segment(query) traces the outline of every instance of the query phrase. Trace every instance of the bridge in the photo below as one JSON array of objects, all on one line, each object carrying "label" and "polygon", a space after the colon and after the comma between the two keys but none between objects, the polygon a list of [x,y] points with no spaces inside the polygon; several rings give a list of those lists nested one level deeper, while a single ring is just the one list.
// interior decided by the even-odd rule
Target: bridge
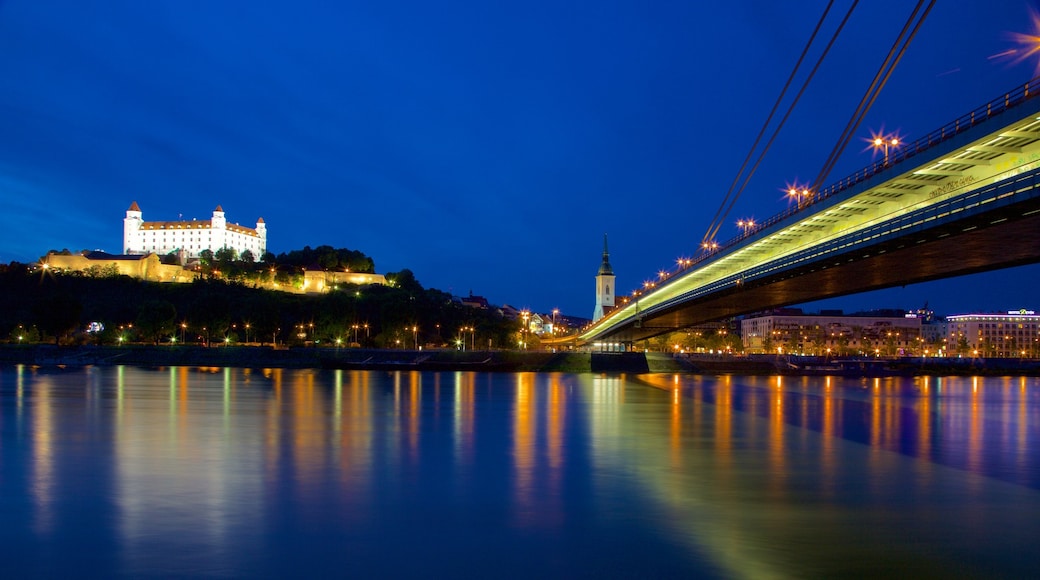
[{"label": "bridge", "polygon": [[622,301],[611,313],[575,337],[580,344],[607,342],[623,344],[698,324],[767,309],[855,293],[1026,264],[1040,261],[1040,97],[1040,79],[1035,79],[890,154],[886,158],[822,190],[812,192],[795,207],[722,244],[714,245],[696,260],[680,261],[679,268]]}]

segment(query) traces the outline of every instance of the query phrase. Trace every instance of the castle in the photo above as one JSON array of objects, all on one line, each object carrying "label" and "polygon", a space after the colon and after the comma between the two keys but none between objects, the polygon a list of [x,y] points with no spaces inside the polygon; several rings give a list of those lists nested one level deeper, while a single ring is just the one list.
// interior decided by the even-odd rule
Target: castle
[{"label": "castle", "polygon": [[125,253],[138,255],[151,253],[165,255],[176,252],[182,254],[182,260],[197,258],[203,250],[217,251],[224,248],[233,249],[239,258],[249,251],[254,261],[261,259],[267,250],[267,232],[265,223],[262,217],[258,219],[255,229],[227,223],[221,205],[216,207],[210,220],[186,220],[149,222],[143,221],[142,212],[135,200],[126,212],[123,231],[123,249]]}]

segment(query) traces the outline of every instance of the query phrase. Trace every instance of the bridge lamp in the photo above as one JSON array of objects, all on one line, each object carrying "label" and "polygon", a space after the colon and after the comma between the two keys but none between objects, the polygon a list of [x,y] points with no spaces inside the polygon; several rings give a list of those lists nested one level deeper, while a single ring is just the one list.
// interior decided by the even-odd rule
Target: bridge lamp
[{"label": "bridge lamp", "polygon": [[884,154],[884,164],[888,166],[889,158],[889,148],[890,146],[894,148],[899,146],[900,142],[897,137],[892,137],[888,138],[877,136],[872,143],[875,149],[882,149]]}]

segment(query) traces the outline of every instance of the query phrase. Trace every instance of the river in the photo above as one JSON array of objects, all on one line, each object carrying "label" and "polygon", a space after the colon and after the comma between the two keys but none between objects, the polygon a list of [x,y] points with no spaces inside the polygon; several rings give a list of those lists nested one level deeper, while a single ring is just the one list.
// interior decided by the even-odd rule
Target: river
[{"label": "river", "polygon": [[208,577],[520,577],[543,576],[794,578],[851,576],[962,577],[1037,577],[1040,565],[1035,546],[1040,533],[1040,378],[861,378],[448,372],[444,373],[171,367],[152,369],[133,367],[36,368],[0,366],[0,577]]}]

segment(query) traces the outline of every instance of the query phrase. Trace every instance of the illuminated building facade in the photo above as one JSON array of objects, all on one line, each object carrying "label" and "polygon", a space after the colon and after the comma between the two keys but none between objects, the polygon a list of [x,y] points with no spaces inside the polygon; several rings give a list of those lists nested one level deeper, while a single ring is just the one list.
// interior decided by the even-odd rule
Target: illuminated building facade
[{"label": "illuminated building facade", "polygon": [[952,315],[947,317],[947,342],[951,351],[964,355],[1002,357],[1018,357],[1029,356],[1034,357],[1040,355],[1040,316],[1033,311],[1025,309],[1003,313],[985,313]]},{"label": "illuminated building facade", "polygon": [[741,321],[741,337],[745,352],[826,355],[884,355],[893,356],[921,352],[933,346],[923,344],[922,333],[922,319],[915,315],[891,316],[858,316],[835,314],[807,315],[796,309],[763,315],[747,317]]},{"label": "illuminated building facade", "polygon": [[227,222],[223,209],[218,204],[210,220],[144,221],[139,205],[134,201],[126,212],[124,220],[123,251],[127,254],[140,254],[155,253],[161,255],[180,252],[184,259],[198,258],[203,250],[215,251],[225,248],[233,249],[237,256],[242,256],[246,251],[250,252],[255,260],[259,260],[267,250],[267,230],[263,218],[259,218],[254,229]]}]

